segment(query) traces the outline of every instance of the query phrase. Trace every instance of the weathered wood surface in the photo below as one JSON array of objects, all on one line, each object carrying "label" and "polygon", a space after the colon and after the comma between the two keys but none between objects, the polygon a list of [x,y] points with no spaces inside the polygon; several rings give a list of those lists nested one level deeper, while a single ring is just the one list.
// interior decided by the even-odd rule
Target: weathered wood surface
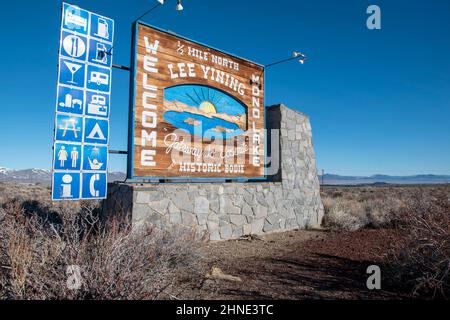
[{"label": "weathered wood surface", "polygon": [[[264,98],[263,67],[250,62],[195,43],[184,39],[140,24],[138,28],[136,54],[135,92],[134,111],[134,135],[133,176],[140,177],[223,178],[246,177],[264,177]],[[247,109],[247,114],[245,127],[241,118],[238,123],[240,128],[244,127],[250,129],[242,136],[247,136],[246,140],[249,147],[244,156],[234,157],[226,162],[241,164],[244,158],[243,171],[238,174],[234,173],[200,172],[180,172],[179,163],[174,160],[165,141],[168,134],[181,131],[165,121],[163,115],[168,108],[164,108],[164,89],[183,84],[194,84],[208,86],[223,91],[242,103]],[[206,80],[201,65],[212,68],[218,72],[222,71],[242,83],[240,92],[236,91],[225,84],[214,80],[209,76]],[[176,72],[178,63],[194,64],[195,77],[178,78],[173,79],[168,65],[173,65]],[[226,141],[214,142],[206,139],[201,143],[191,143],[192,147],[205,150],[209,145],[218,146],[237,146],[237,141],[241,142],[245,137],[239,136]],[[144,73],[148,76],[145,84],[156,87],[156,98],[146,98],[146,102],[156,106],[156,110],[144,109],[143,100],[143,94],[150,91],[144,88]],[[157,125],[153,128],[144,128],[142,121],[144,110],[155,112]],[[146,166],[141,163],[141,154],[143,150],[152,150],[156,152],[153,159],[155,166]],[[149,72],[144,69],[144,55],[157,58],[156,66],[157,73]],[[148,133],[156,132],[156,146],[148,145],[144,147],[142,143],[143,129]],[[256,98],[259,102],[259,106],[255,107],[254,90],[255,85],[251,82],[252,76],[260,76],[261,81],[258,87],[259,94]],[[233,62],[227,66],[219,65],[211,60],[213,55],[237,63],[238,69]],[[212,163],[211,158],[186,157],[182,159],[194,163]],[[260,136],[258,152],[254,153],[252,141],[254,132],[253,127]],[[149,52],[145,46],[145,36],[150,44],[154,44],[156,40],[159,41],[156,52]],[[188,55],[189,47],[194,48],[202,53],[201,57]],[[252,159],[258,155],[260,159],[260,166],[252,165]],[[225,168],[224,164],[221,158],[218,162],[220,168]],[[255,118],[253,111],[256,107],[259,111]],[[187,135],[186,131],[182,131],[182,135]],[[178,50],[182,46],[183,51]],[[190,139],[198,139],[197,136]]]}]

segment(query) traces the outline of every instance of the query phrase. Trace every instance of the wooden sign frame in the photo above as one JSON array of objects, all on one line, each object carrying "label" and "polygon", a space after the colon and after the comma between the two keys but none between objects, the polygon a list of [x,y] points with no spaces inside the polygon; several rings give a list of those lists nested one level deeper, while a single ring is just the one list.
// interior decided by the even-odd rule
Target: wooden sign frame
[{"label": "wooden sign frame", "polygon": [[264,66],[186,38],[165,31],[142,22],[137,22],[133,27],[133,41],[130,102],[127,179],[162,180],[264,180],[266,176],[267,139],[265,129]]}]

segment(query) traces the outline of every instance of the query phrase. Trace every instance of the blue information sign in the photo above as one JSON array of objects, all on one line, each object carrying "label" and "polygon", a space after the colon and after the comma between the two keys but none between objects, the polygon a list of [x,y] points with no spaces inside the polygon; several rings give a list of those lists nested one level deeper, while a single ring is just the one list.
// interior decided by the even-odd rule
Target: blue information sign
[{"label": "blue information sign", "polygon": [[82,142],[83,136],[83,119],[82,117],[66,115],[57,114],[56,119],[55,139],[58,141],[75,142]]},{"label": "blue information sign", "polygon": [[59,84],[65,84],[63,85],[73,86],[81,88],[84,88],[85,84],[85,79],[86,67],[84,63],[73,60],[65,59],[60,59],[59,66]]},{"label": "blue information sign", "polygon": [[98,64],[107,67],[111,67],[112,63],[112,45],[109,44],[98,40],[92,39],[89,41],[89,45],[88,62]]},{"label": "blue information sign", "polygon": [[103,94],[105,93],[87,91],[86,94],[85,115],[104,118],[109,118],[109,112],[110,98],[109,94]]},{"label": "blue information sign", "polygon": [[79,7],[65,3],[64,2],[63,7],[62,27],[67,30],[86,35],[88,34],[90,13],[87,11],[79,8]]},{"label": "blue information sign", "polygon": [[82,199],[101,199],[106,197],[107,181],[107,177],[106,173],[82,173]]},{"label": "blue information sign", "polygon": [[80,199],[80,192],[81,180],[80,182],[81,174],[78,172],[59,172],[53,171],[53,177],[52,184],[53,182],[52,193],[52,200],[75,200]]},{"label": "blue information sign", "polygon": [[60,51],[60,55],[70,58],[77,59],[85,62],[87,56],[88,48],[87,38],[80,35],[74,34],[63,30],[61,37]]},{"label": "blue information sign", "polygon": [[112,57],[114,34],[114,20],[99,15],[63,2],[59,55],[59,67],[56,104],[55,129],[53,152],[53,168],[52,197],[54,201],[87,199],[106,199],[107,189],[108,151],[109,135],[109,120],[111,103]]},{"label": "blue information sign", "polygon": [[108,144],[109,128],[109,120],[103,120],[92,118],[85,118],[84,142],[91,143],[100,144],[104,144],[104,145]]},{"label": "blue information sign", "polygon": [[108,152],[107,147],[103,146],[93,145],[84,145],[83,158],[83,171],[107,171],[108,156]]},{"label": "blue information sign", "polygon": [[114,32],[114,20],[110,19],[100,16],[96,14],[92,14],[91,17],[91,21],[90,36],[108,42],[112,43],[113,42]]},{"label": "blue information sign", "polygon": [[81,115],[83,114],[84,104],[84,100],[85,102],[84,96],[85,92],[83,90],[59,85],[58,90],[57,112],[74,114]]},{"label": "blue information sign", "polygon": [[81,145],[79,144],[55,143],[54,148],[54,153],[54,160],[55,158],[53,170],[72,170],[81,171],[82,152]]},{"label": "blue information sign", "polygon": [[102,68],[97,66],[89,65],[87,71],[87,89],[108,93],[110,92],[111,78],[111,70],[107,68]]}]

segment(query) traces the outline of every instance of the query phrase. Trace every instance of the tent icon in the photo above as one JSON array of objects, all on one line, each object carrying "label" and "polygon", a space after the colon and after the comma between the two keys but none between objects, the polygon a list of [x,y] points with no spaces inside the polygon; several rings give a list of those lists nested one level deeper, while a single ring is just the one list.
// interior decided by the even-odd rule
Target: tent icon
[{"label": "tent icon", "polygon": [[87,137],[89,139],[100,140],[104,140],[106,139],[104,134],[101,129],[99,124],[97,123],[96,123],[93,128],[91,132]]}]

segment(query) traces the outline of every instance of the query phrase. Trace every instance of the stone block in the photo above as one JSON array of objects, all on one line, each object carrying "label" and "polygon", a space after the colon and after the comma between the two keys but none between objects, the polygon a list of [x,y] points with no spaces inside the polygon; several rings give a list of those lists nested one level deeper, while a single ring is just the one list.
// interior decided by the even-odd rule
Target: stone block
[{"label": "stone block", "polygon": [[183,225],[191,227],[195,227],[197,223],[197,220],[195,215],[191,213],[186,211],[182,211],[182,221]]},{"label": "stone block", "polygon": [[140,191],[136,193],[136,203],[141,204],[145,204],[149,202],[149,193],[142,191]]},{"label": "stone block", "polygon": [[197,196],[195,199],[194,212],[196,214],[207,214],[209,213],[210,205],[209,200],[205,197],[201,196]]},{"label": "stone block", "polygon": [[174,212],[169,214],[169,222],[174,225],[178,225],[183,223],[182,221],[181,212]]},{"label": "stone block", "polygon": [[210,232],[210,237],[209,237],[211,241],[220,241],[222,239],[219,231],[217,230],[213,230],[215,231]]},{"label": "stone block", "polygon": [[257,205],[255,211],[256,218],[258,218],[267,217],[268,213],[268,208],[261,205]]},{"label": "stone block", "polygon": [[252,234],[259,235],[263,233],[264,224],[265,220],[264,218],[260,219],[257,219],[251,224],[252,228]]},{"label": "stone block", "polygon": [[242,226],[247,223],[247,220],[245,216],[243,215],[230,215],[230,219],[231,223],[237,226]]},{"label": "stone block", "polygon": [[237,238],[238,238],[242,237],[244,233],[243,234],[243,229],[242,227],[238,227],[233,230],[232,237],[236,239]]},{"label": "stone block", "polygon": [[231,239],[232,235],[232,229],[230,225],[227,225],[220,228],[220,235],[222,239]]},{"label": "stone block", "polygon": [[217,231],[219,228],[219,223],[214,221],[208,221],[207,224],[208,229],[210,232]]},{"label": "stone block", "polygon": [[153,202],[149,202],[148,205],[151,209],[157,212],[162,215],[164,215],[168,213],[168,208],[170,203],[171,203],[169,199],[164,199],[162,200]]},{"label": "stone block", "polygon": [[158,191],[148,192],[148,197],[150,202],[153,202],[162,200],[164,197],[164,196],[163,192]]},{"label": "stone block", "polygon": [[225,214],[239,214],[241,213],[241,209],[233,204],[229,196],[225,195],[222,195],[220,198],[220,213]]},{"label": "stone block", "polygon": [[207,224],[208,218],[208,214],[206,213],[198,213],[200,214],[196,214],[197,219],[198,223],[199,226],[203,226]]},{"label": "stone block", "polygon": [[242,207],[242,214],[248,216],[253,216],[254,214],[252,207],[246,203],[244,203]]},{"label": "stone block", "polygon": [[247,224],[243,226],[243,235],[251,235],[252,233],[252,226],[251,224]]},{"label": "stone block", "polygon": [[177,192],[177,193],[169,195],[172,201],[175,205],[175,206],[181,210],[187,211],[188,212],[193,213],[194,205],[194,199],[190,199],[187,193],[185,192]]}]

